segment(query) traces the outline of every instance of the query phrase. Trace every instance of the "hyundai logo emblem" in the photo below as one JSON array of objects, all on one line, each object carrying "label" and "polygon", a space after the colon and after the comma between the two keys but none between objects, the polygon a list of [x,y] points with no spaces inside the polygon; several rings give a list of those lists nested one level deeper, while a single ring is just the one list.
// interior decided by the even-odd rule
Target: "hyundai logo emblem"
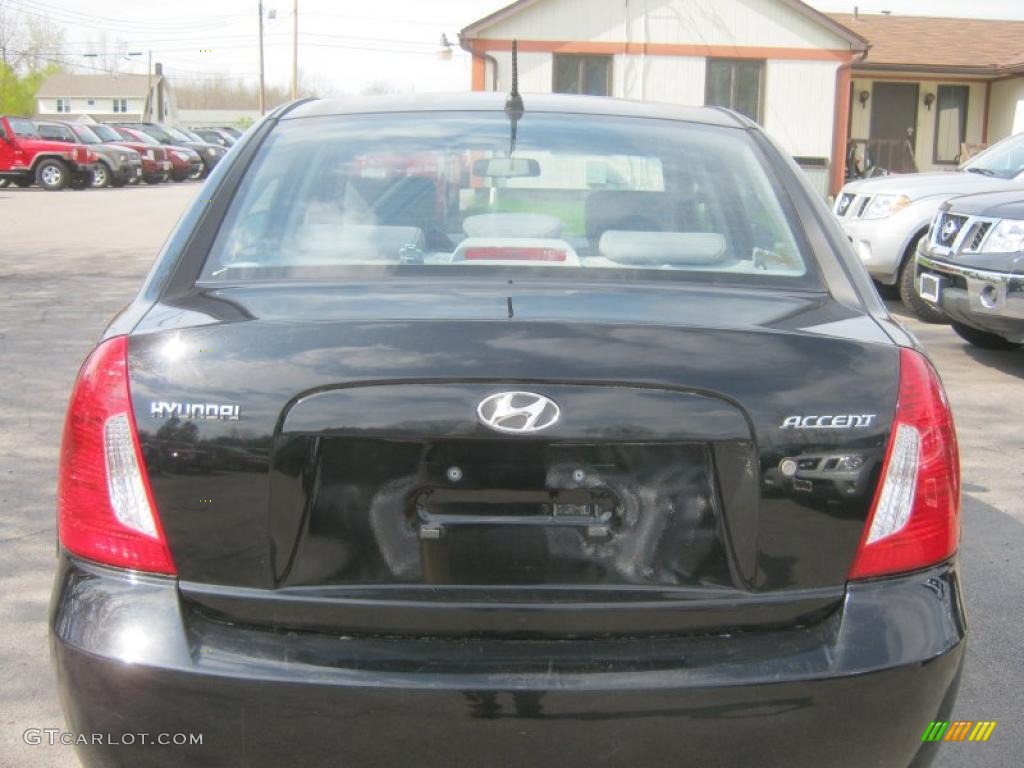
[{"label": "hyundai logo emblem", "polygon": [[495,393],[485,398],[477,405],[477,413],[481,422],[488,427],[499,432],[517,434],[537,432],[554,425],[560,418],[560,408],[552,399],[536,393],[521,391]]}]

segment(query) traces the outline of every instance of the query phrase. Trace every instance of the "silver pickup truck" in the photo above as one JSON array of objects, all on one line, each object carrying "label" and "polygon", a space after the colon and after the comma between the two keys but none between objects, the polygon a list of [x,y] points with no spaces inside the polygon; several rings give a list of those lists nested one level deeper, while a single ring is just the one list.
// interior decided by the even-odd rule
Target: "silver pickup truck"
[{"label": "silver pickup truck", "polygon": [[972,195],[956,198],[941,207],[917,256],[917,284],[919,296],[930,305],[939,308],[949,317],[954,331],[973,345],[990,349],[1015,349],[1024,345],[1024,191]]},{"label": "silver pickup truck", "polygon": [[903,303],[922,319],[935,322],[946,320],[940,311],[917,296],[914,279],[914,256],[918,244],[926,235],[930,224],[940,206],[952,198],[967,194],[1013,189],[1024,192],[1024,132],[999,142],[960,166],[957,171],[894,175],[855,181],[846,184],[837,197],[833,209],[861,261],[878,284],[898,287]]}]

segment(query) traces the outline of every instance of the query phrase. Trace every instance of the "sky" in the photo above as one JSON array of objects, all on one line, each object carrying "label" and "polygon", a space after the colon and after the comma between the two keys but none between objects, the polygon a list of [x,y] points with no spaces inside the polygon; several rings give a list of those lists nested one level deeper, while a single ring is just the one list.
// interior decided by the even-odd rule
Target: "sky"
[{"label": "sky", "polygon": [[[302,79],[322,95],[354,94],[373,86],[422,92],[465,90],[470,82],[470,57],[458,48],[458,30],[509,3],[505,0],[299,0],[299,67]],[[258,72],[258,0],[176,0],[172,3],[133,0],[0,0],[0,5],[65,29],[65,54],[85,72],[110,65],[86,54],[104,51],[144,52],[142,56],[115,58],[119,71],[145,73],[148,50],[171,77],[201,79],[229,76],[255,80]],[[811,0],[810,5],[827,12],[852,12],[854,4],[867,13],[889,10],[895,14],[965,16],[1024,20],[1024,0]],[[265,68],[267,82],[287,86],[291,73],[292,0],[264,0]],[[438,58],[442,33],[454,44],[450,60]]]}]

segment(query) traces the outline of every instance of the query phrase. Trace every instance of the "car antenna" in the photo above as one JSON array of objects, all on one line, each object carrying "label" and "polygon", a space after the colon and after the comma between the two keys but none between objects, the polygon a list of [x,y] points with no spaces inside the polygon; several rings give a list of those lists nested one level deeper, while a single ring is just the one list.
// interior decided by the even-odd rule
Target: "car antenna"
[{"label": "car antenna", "polygon": [[511,46],[511,90],[505,102],[504,110],[511,122],[511,132],[509,156],[513,154],[515,150],[517,127],[517,123],[522,117],[525,111],[523,100],[518,89],[518,71],[517,40],[513,39]]}]

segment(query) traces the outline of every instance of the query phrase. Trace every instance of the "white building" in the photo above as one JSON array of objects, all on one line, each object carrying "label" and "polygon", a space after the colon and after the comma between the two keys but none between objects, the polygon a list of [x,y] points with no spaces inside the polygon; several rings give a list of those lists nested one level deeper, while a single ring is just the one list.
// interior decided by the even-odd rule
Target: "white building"
[{"label": "white building", "polygon": [[[877,16],[840,17],[822,14],[799,0],[520,0],[462,30],[462,45],[473,54],[472,89],[508,91],[511,83],[511,42],[518,40],[519,82],[521,92],[568,92],[695,105],[709,104],[730,107],[754,119],[811,171],[822,192],[836,192],[843,181],[849,140],[860,139],[902,151],[914,169],[946,168],[951,147],[957,155],[962,144],[988,144],[1012,132],[1018,101],[1024,94],[1023,61],[1024,22]],[[952,35],[945,22],[966,23],[988,25],[980,33]],[[872,101],[873,90],[878,96],[874,122],[865,106]],[[918,90],[889,87],[896,82],[918,83]],[[973,59],[975,66],[969,73],[958,67]],[[885,119],[898,106],[899,118]]]},{"label": "white building", "polygon": [[176,110],[172,90],[168,81],[162,75],[110,74],[76,74],[58,73],[48,78],[41,86],[36,95],[36,112],[39,117],[74,120],[86,115],[97,121],[137,121],[150,120],[174,122]]}]

